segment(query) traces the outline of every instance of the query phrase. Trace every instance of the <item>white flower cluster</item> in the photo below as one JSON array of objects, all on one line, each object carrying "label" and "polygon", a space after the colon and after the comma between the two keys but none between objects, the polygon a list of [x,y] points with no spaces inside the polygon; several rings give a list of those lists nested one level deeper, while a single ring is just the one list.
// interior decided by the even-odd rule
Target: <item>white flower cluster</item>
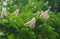
[{"label": "white flower cluster", "polygon": [[0,36],[4,36],[5,35],[1,30],[0,32]]},{"label": "white flower cluster", "polygon": [[34,16],[32,19],[33,20],[31,20],[24,24],[26,26],[33,28],[35,27],[36,20]]},{"label": "white flower cluster", "polygon": [[49,1],[46,1],[45,5],[48,5]]},{"label": "white flower cluster", "polygon": [[[49,9],[45,11],[41,11],[40,17],[42,17],[46,19],[50,18],[49,17],[48,12],[50,11],[51,7],[50,5],[48,8]],[[49,5],[47,4],[50,2],[46,1],[45,5]]]},{"label": "white flower cluster", "polygon": [[14,14],[16,17],[19,13],[19,9],[16,9],[14,13]]},{"label": "white flower cluster", "polygon": [[5,16],[6,16],[6,7],[2,7],[1,19],[2,18]]},{"label": "white flower cluster", "polygon": [[3,0],[3,6],[7,6],[7,2],[4,2]]},{"label": "white flower cluster", "polygon": [[42,17],[46,19],[50,18],[49,17],[48,12],[50,10],[45,10],[47,11],[41,11],[41,13],[40,17]]},{"label": "white flower cluster", "polygon": [[49,5],[48,10],[50,10],[52,6],[50,6]]}]

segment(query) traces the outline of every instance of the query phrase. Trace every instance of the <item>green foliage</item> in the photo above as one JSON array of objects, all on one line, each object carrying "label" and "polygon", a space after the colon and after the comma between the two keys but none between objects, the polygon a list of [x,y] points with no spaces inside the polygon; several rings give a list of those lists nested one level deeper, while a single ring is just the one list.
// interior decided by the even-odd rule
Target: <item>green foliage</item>
[{"label": "green foliage", "polygon": [[[48,18],[50,19],[45,19],[39,16],[41,13],[40,13],[43,9],[43,11],[47,10],[49,6],[47,5],[46,7],[45,2],[44,0],[38,0],[40,1],[34,0],[15,0],[17,1],[13,0],[14,2],[14,4],[13,3],[11,4],[9,3],[10,1],[8,3],[7,8],[6,6],[7,10],[7,13],[5,17],[4,18],[0,18],[0,30],[4,32],[5,35],[4,36],[0,36],[0,39],[60,39],[60,14],[55,15],[54,13],[56,12],[49,11],[48,13],[50,17]],[[34,16],[36,19],[35,28],[26,27],[24,24],[32,19]],[[13,14],[13,11],[16,9],[19,8],[20,10],[19,14],[16,16]],[[15,4],[17,7],[11,5],[14,5]],[[39,10],[39,14],[38,12]],[[25,1],[26,1],[26,2],[25,3]]]}]

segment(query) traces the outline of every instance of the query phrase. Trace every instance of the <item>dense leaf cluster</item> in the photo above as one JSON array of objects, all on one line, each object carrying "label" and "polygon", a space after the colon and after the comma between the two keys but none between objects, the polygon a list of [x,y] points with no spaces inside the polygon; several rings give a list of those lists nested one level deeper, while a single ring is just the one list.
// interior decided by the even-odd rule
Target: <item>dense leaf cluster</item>
[{"label": "dense leaf cluster", "polygon": [[[0,18],[0,29],[1,31],[0,32],[3,32],[5,35],[0,35],[0,39],[60,39],[60,14],[59,13],[57,15],[55,15],[55,12],[50,11],[48,13],[49,14],[49,18],[48,19],[44,19],[43,17],[40,17],[41,11],[44,11],[47,10],[49,6],[48,5],[45,5],[45,1],[44,0],[38,0],[38,1],[36,0],[33,1],[32,0],[29,0],[27,1],[27,0],[23,0],[22,2],[21,0],[17,0],[15,1],[13,0],[14,1],[14,4],[13,3],[11,4],[9,3],[10,1],[8,1],[8,5],[6,6],[6,9],[7,9],[7,13],[6,13],[6,16],[2,18]],[[36,20],[35,27],[33,28],[32,27],[28,27],[24,25],[27,22],[31,20],[34,16]],[[19,14],[16,17],[13,13],[18,7],[20,10]],[[12,5],[15,5],[15,6],[12,6]],[[17,4],[16,2],[18,2]],[[21,2],[20,1],[21,1]],[[26,1],[26,2],[25,1]],[[1,14],[0,14],[1,15]]]}]

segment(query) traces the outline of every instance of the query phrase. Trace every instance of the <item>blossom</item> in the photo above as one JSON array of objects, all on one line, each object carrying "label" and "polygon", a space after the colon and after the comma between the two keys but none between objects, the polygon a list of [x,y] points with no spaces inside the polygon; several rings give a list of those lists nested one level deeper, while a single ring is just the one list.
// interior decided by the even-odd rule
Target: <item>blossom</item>
[{"label": "blossom", "polygon": [[0,32],[0,36],[4,36],[5,35],[1,30]]},{"label": "blossom", "polygon": [[51,8],[51,7],[50,5],[48,8],[49,12]]},{"label": "blossom", "polygon": [[49,17],[48,12],[50,10],[45,10],[47,11],[41,11],[41,13],[40,17],[42,17],[46,19],[50,18]]},{"label": "blossom", "polygon": [[19,9],[16,9],[14,13],[14,14],[16,17],[19,13]]},{"label": "blossom", "polygon": [[37,11],[37,13],[40,13],[40,11]]},{"label": "blossom", "polygon": [[36,20],[34,16],[32,19],[32,20],[29,21],[24,24],[26,26],[33,28],[35,27]]},{"label": "blossom", "polygon": [[47,8],[50,9],[52,7],[50,6]]},{"label": "blossom", "polygon": [[40,11],[37,11],[38,14],[40,14]]},{"label": "blossom", "polygon": [[36,8],[35,4],[34,7],[35,8]]},{"label": "blossom", "polygon": [[49,1],[46,1],[45,5],[48,5]]},{"label": "blossom", "polygon": [[1,17],[2,19],[5,15],[6,17],[6,7],[2,7],[2,12]]},{"label": "blossom", "polygon": [[6,6],[7,4],[8,3],[3,1],[3,5]]}]

